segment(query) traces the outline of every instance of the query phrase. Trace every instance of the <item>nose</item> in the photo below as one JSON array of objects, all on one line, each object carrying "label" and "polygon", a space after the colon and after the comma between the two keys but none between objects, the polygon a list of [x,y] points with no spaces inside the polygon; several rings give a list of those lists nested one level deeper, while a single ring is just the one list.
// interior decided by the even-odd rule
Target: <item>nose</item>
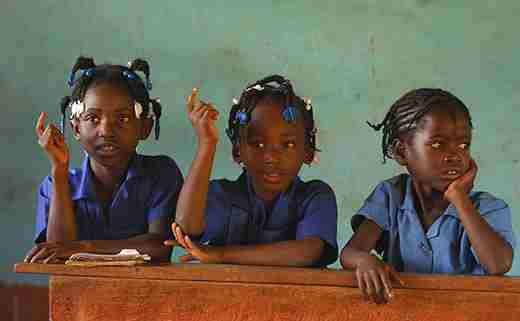
[{"label": "nose", "polygon": [[455,150],[449,149],[444,156],[444,161],[447,163],[457,163],[462,161],[462,158],[459,152]]},{"label": "nose", "polygon": [[278,145],[267,145],[265,146],[264,157],[264,162],[268,164],[272,163],[276,163],[280,161],[282,153],[282,147]]},{"label": "nose", "polygon": [[114,135],[114,122],[112,121],[107,117],[101,119],[98,128],[98,133],[100,137],[113,137]]}]

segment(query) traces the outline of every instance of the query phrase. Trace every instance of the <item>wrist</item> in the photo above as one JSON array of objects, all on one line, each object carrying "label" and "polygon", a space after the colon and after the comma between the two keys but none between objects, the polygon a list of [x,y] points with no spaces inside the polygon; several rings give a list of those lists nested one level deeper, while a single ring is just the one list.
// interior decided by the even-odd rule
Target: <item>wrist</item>
[{"label": "wrist", "polygon": [[52,166],[51,171],[51,176],[53,179],[68,178],[68,165],[60,165],[58,166]]}]

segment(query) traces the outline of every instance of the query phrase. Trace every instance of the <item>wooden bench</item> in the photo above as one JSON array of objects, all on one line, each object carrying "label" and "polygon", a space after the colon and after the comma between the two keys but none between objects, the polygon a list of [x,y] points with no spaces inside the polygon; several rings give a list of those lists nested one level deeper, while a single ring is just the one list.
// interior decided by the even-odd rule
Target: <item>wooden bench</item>
[{"label": "wooden bench", "polygon": [[520,277],[490,277],[400,274],[406,285],[395,289],[393,301],[385,305],[378,305],[364,301],[358,288],[354,273],[345,271],[291,268],[223,265],[186,264],[128,267],[78,267],[61,265],[17,264],[14,271],[21,273],[50,274],[50,318],[55,321],[82,320],[137,320],[141,321],[162,320],[330,320],[439,321],[461,321],[520,320]]}]

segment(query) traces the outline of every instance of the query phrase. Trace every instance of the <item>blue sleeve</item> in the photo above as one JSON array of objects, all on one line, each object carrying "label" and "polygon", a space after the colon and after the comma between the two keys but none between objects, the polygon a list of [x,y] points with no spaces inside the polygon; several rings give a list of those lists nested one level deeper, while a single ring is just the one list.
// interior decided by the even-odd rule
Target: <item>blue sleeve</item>
[{"label": "blue sleeve", "polygon": [[337,258],[338,253],[337,236],[337,205],[335,196],[333,190],[326,184],[320,182],[319,190],[311,196],[311,197],[306,203],[303,214],[303,218],[297,223],[296,230],[296,239],[299,240],[309,236],[317,236],[327,244],[325,252],[318,265],[327,265],[333,263]]},{"label": "blue sleeve", "polygon": [[48,175],[40,185],[38,193],[35,231],[34,242],[37,243],[46,242],[46,234],[48,219],[50,204],[50,192],[52,185],[52,183]]},{"label": "blue sleeve", "polygon": [[[489,194],[485,193],[486,195],[475,204],[481,215],[492,228],[496,232],[508,243],[510,244],[514,252],[516,245],[516,238],[512,226],[512,216],[510,208],[503,200],[495,198]],[[477,265],[472,273],[475,274],[482,274],[483,268],[472,246],[471,250],[475,258]],[[464,237],[468,237],[465,231],[464,233]]]},{"label": "blue sleeve", "polygon": [[[373,191],[364,202],[364,203],[352,219],[354,231],[355,231],[360,223],[360,218],[364,218],[369,219],[375,223],[383,230],[390,230],[390,219],[389,215],[390,201],[389,193],[390,194],[389,188],[389,184],[382,182],[376,186],[376,187]],[[359,221],[359,224],[354,222]]]},{"label": "blue sleeve", "polygon": [[231,203],[227,199],[225,193],[218,182],[219,181],[211,181],[209,186],[205,212],[205,223],[206,227],[200,239],[201,244],[220,245],[218,246],[226,245],[228,220],[231,209]]},{"label": "blue sleeve", "polygon": [[151,193],[151,197],[148,214],[148,222],[149,224],[159,218],[164,216],[173,217],[175,212],[178,198],[183,182],[183,176],[175,162],[170,157],[162,157],[157,173],[157,178],[153,184],[153,192]]}]

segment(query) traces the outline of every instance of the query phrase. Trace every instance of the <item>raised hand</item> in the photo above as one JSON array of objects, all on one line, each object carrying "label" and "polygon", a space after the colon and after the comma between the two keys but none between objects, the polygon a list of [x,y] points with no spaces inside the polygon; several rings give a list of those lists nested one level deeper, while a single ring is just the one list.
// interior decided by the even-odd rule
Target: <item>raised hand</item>
[{"label": "raised hand", "polygon": [[35,129],[39,144],[45,151],[52,165],[53,169],[68,169],[70,157],[68,148],[65,142],[64,137],[60,130],[55,125],[51,123],[45,126],[46,113],[42,112],[39,116]]},{"label": "raised hand", "polygon": [[186,104],[187,112],[191,123],[197,134],[200,143],[203,144],[205,143],[216,144],[219,138],[218,129],[215,124],[218,119],[219,114],[212,104],[199,101],[198,96],[198,88],[193,88],[190,96],[188,96]]},{"label": "raised hand", "polygon": [[[200,261],[202,263],[222,263],[221,250],[220,252],[221,247],[207,246],[201,246],[191,241],[190,237],[184,234],[179,226],[173,222],[172,227],[177,243],[185,249],[188,254],[180,257],[179,259],[183,262],[186,262],[196,260]],[[166,245],[170,245],[169,243],[165,243]]]},{"label": "raised hand", "polygon": [[456,198],[463,196],[467,196],[473,188],[475,179],[478,171],[478,168],[475,161],[472,159],[470,159],[470,166],[467,172],[452,182],[448,187],[444,193],[444,197],[449,201],[453,203],[458,199]]},{"label": "raised hand", "polygon": [[380,304],[388,302],[393,297],[392,284],[392,280],[397,282],[398,284],[403,285],[403,282],[401,281],[393,267],[383,262],[373,255],[367,255],[365,259],[356,267],[356,275],[358,286],[362,292],[365,300],[369,300],[375,303]]}]

